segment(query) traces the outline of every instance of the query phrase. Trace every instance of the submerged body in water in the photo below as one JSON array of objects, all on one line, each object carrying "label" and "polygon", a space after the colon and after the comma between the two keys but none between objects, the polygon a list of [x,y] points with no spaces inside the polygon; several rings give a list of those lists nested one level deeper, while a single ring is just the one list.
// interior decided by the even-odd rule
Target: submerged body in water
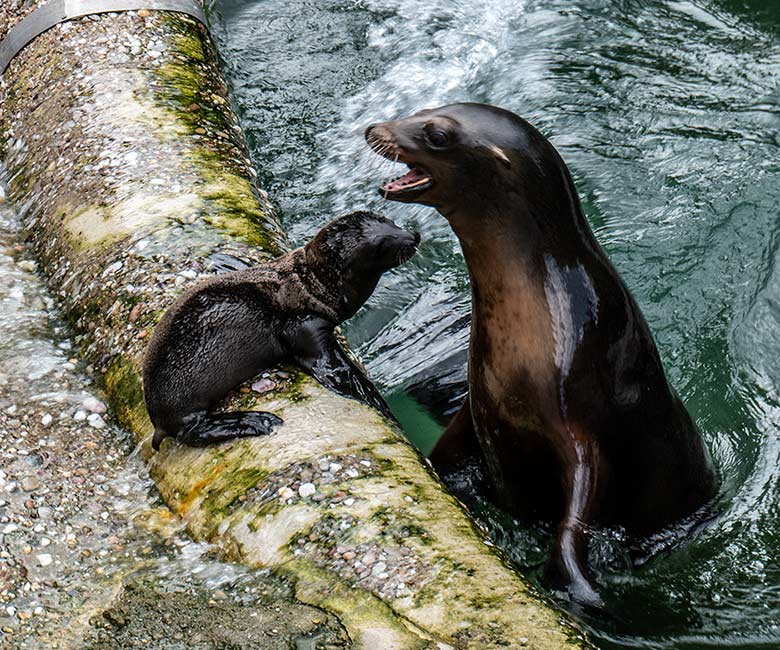
[{"label": "submerged body in water", "polygon": [[590,231],[566,165],[552,146],[535,128],[509,111],[481,104],[457,104],[420,112],[408,118],[368,127],[365,138],[379,154],[407,165],[410,171],[379,190],[387,199],[433,206],[449,221],[461,244],[473,287],[468,398],[440,440],[430,458],[445,475],[477,457],[484,461],[493,495],[500,506],[521,519],[542,518],[561,523],[546,572],[551,585],[566,590],[577,603],[602,606],[587,563],[588,534],[595,524],[618,525],[635,535],[653,534],[704,507],[716,492],[716,478],[710,456],[690,416],[667,381],[653,338],[637,305]]}]

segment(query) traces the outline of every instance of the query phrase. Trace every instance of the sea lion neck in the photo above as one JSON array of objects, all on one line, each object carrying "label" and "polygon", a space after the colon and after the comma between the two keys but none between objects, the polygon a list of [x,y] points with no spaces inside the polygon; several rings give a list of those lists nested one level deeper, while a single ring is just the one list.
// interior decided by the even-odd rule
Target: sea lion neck
[{"label": "sea lion neck", "polygon": [[480,228],[473,227],[455,232],[460,241],[470,278],[475,306],[482,304],[494,305],[495,296],[500,294],[506,296],[507,292],[514,293],[513,286],[520,294],[523,287],[534,286],[543,286],[544,280],[543,258],[535,241],[538,237],[538,233],[520,233],[509,230],[504,231],[494,230],[492,235]]},{"label": "sea lion neck", "polygon": [[606,259],[592,232],[583,212],[579,198],[570,176],[565,169],[559,170],[558,182],[543,192],[529,191],[521,178],[506,177],[500,187],[493,187],[490,192],[475,192],[470,201],[449,202],[436,208],[447,220],[461,243],[467,264],[476,270],[482,263],[489,268],[509,260],[514,265],[543,273],[545,258],[551,256],[562,266],[574,265],[586,259],[604,263]]},{"label": "sea lion neck", "polygon": [[289,262],[291,269],[306,287],[308,291],[308,299],[310,308],[335,324],[343,322],[341,293],[342,275],[339,269],[334,267],[308,244],[303,247],[292,251],[289,255]]},{"label": "sea lion neck", "polygon": [[336,263],[332,260],[324,259],[319,251],[308,245],[293,253],[295,257],[293,264],[308,287],[313,302],[312,307],[321,311],[324,316],[335,323],[340,323],[352,317],[371,295],[377,286],[381,274],[363,270],[352,264]]}]

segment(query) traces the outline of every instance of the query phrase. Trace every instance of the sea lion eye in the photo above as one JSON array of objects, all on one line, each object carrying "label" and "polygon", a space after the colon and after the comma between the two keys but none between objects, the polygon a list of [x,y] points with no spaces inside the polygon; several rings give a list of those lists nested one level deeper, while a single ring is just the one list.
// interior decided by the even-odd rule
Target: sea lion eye
[{"label": "sea lion eye", "polygon": [[449,143],[449,136],[446,132],[439,130],[432,130],[426,132],[426,139],[428,143],[432,146],[437,148],[441,148],[446,147]]}]

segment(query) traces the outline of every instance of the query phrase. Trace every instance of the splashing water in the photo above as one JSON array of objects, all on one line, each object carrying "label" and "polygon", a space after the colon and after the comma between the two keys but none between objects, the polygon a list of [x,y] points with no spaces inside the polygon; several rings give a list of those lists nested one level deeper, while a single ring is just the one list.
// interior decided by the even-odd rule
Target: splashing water
[{"label": "splashing water", "polygon": [[[621,614],[620,620],[587,620],[600,647],[703,648],[780,648],[780,487],[776,473],[780,462],[780,252],[780,6],[773,0],[490,0],[482,4],[455,0],[277,1],[215,0],[217,35],[262,181],[280,206],[287,229],[299,243],[312,235],[325,220],[356,207],[369,207],[421,232],[424,242],[416,259],[386,277],[370,304],[351,321],[347,331],[419,446],[426,451],[440,429],[413,398],[425,399],[438,413],[453,409],[463,397],[470,300],[468,280],[458,246],[444,219],[429,208],[385,203],[375,189],[397,171],[369,151],[361,136],[367,124],[453,101],[481,101],[501,105],[526,117],[550,138],[570,166],[590,225],[640,304],[653,331],[670,378],[702,430],[722,476],[721,516],[689,543],[658,555],[639,569],[627,570],[615,531],[604,531],[595,547],[598,565],[604,566],[605,596]],[[546,531],[523,529],[488,508],[482,515],[504,548],[533,576],[545,555]]]}]

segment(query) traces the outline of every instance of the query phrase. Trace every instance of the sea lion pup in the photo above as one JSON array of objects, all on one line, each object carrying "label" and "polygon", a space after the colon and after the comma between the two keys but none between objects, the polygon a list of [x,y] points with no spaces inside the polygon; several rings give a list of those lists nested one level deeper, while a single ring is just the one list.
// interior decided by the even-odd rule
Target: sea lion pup
[{"label": "sea lion pup", "polygon": [[481,104],[457,104],[420,112],[408,118],[370,126],[365,132],[369,145],[382,156],[408,165],[409,172],[379,188],[387,199],[433,206],[446,218],[460,241],[472,286],[472,318],[468,368],[469,395],[432,454],[433,465],[447,471],[481,453],[498,504],[520,518],[540,518],[561,522],[546,573],[550,586],[565,590],[579,604],[602,605],[587,565],[588,531],[596,523],[624,526],[630,534],[647,535],[695,512],[716,493],[716,478],[711,459],[692,420],[666,379],[655,344],[642,313],[590,230],[568,169],[553,146],[532,126],[512,112]]},{"label": "sea lion pup", "polygon": [[375,387],[345,353],[333,333],[336,326],[356,313],[373,292],[383,273],[409,260],[415,253],[420,235],[403,230],[389,220],[369,212],[355,212],[330,222],[306,245],[268,263],[204,279],[182,295],[162,317],[153,334],[144,358],[143,377],[145,404],[155,428],[152,445],[157,450],[165,437],[172,436],[193,447],[240,437],[266,435],[283,421],[269,412],[209,412],[233,388],[262,370],[285,360],[292,360],[332,391],[366,402],[391,418],[391,411]]}]

